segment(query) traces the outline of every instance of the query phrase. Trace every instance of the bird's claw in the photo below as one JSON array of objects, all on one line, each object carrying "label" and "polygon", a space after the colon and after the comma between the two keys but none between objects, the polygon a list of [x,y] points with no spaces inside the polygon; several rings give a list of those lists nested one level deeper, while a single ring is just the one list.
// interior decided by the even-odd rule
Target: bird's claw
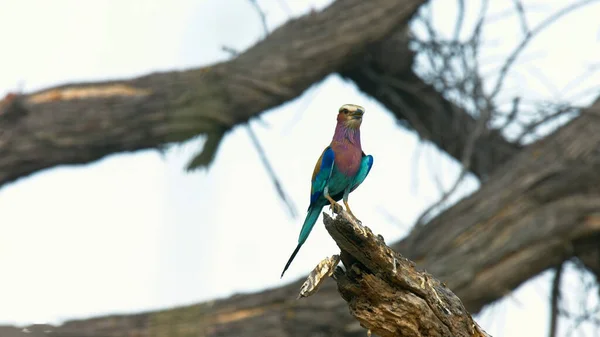
[{"label": "bird's claw", "polygon": [[333,213],[339,213],[341,210],[341,206],[339,204],[335,203],[331,203],[329,207],[329,209],[333,211]]},{"label": "bird's claw", "polygon": [[344,203],[346,207],[346,211],[351,217],[354,220],[360,225],[362,225],[362,222],[355,216],[351,210],[347,200],[344,200]]}]

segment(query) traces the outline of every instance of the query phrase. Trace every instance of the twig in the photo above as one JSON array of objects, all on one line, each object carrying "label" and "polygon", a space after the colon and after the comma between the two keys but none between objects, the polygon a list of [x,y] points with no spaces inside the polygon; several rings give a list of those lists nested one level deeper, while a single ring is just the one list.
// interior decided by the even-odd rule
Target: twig
[{"label": "twig", "polygon": [[287,123],[282,129],[283,133],[287,134],[293,126],[297,124],[301,117],[305,113],[307,109],[317,97],[322,89],[322,86],[314,86],[310,88],[305,93],[305,98],[301,99],[296,110],[293,115]]},{"label": "twig", "polygon": [[583,83],[584,82],[589,78],[593,76],[595,77],[597,72],[600,71],[600,63],[598,64],[593,64],[588,66],[586,70],[585,70],[580,74],[568,82],[562,89],[563,92],[567,92],[567,93],[579,84]]},{"label": "twig", "polygon": [[291,200],[287,195],[284,190],[280,181],[270,163],[266,155],[264,150],[259,141],[258,138],[252,129],[250,123],[246,124],[246,129],[253,144],[257,151],[262,162],[274,185],[281,200],[285,203],[292,218],[296,218],[297,216],[296,208]]},{"label": "twig", "polygon": [[528,135],[534,131],[540,126],[549,122],[567,113],[572,112],[576,109],[570,106],[564,106],[562,107],[558,107],[556,111],[547,115],[543,116],[537,120],[530,123],[524,126],[523,129],[517,137],[514,142],[519,143],[523,142],[524,137]]},{"label": "twig", "polygon": [[555,268],[555,275],[552,284],[551,296],[550,311],[550,324],[549,337],[557,337],[558,317],[558,307],[560,300],[560,288],[564,262]]},{"label": "twig", "polygon": [[236,56],[240,53],[237,50],[229,46],[224,45],[220,47],[222,48],[221,49],[226,52],[232,55],[232,56]]},{"label": "twig", "polygon": [[525,48],[535,35],[539,34],[542,31],[563,16],[579,8],[597,1],[598,0],[584,0],[570,5],[560,10],[543,21],[526,35],[525,37],[513,51],[509,56],[500,71],[498,79],[490,95],[491,98],[495,98],[500,91],[504,82],[506,76],[519,55]]},{"label": "twig", "polygon": [[[275,187],[278,194],[281,199],[286,205],[288,209],[290,216],[295,219],[297,215],[296,207],[288,196],[285,192],[281,183],[269,161],[263,148],[258,138],[251,127],[250,122],[246,123],[246,128],[252,142],[258,153],[261,160]],[[238,52],[234,49],[226,46],[222,46],[223,50],[230,53],[234,56],[238,55]],[[249,1],[254,2],[253,0]]]},{"label": "twig", "polygon": [[249,0],[253,7],[254,7],[260,18],[263,28],[264,37],[266,37],[267,36],[269,32],[268,27],[266,20],[266,16],[264,12],[258,3],[257,0]]},{"label": "twig", "polygon": [[279,0],[278,2],[280,6],[284,11],[288,17],[289,18],[292,16],[293,12],[286,0]]},{"label": "twig", "polygon": [[524,35],[530,34],[529,33],[529,29],[525,12],[524,7],[521,0],[513,0],[514,5],[520,20],[522,31]]},{"label": "twig", "polygon": [[[558,308],[558,313],[559,315],[572,321],[568,329],[564,329],[568,332],[567,336],[571,336],[586,328],[581,326],[583,323],[587,323],[591,325],[596,325],[597,328],[600,328],[600,302],[595,307],[589,308],[589,294],[593,291],[600,291],[600,287],[594,277],[590,277],[590,273],[586,266],[581,259],[575,259],[571,261],[579,274],[579,283],[576,287],[571,286],[572,289],[581,289],[579,300],[580,311],[574,313],[564,308]],[[578,335],[583,335],[582,333]]]},{"label": "twig", "polygon": [[519,111],[520,97],[515,97],[512,103],[512,107],[510,112],[506,118],[505,122],[497,129],[502,130],[508,127],[511,123],[515,121]]},{"label": "twig", "polygon": [[430,213],[444,204],[452,194],[454,194],[466,175],[468,171],[467,167],[463,166],[459,175],[449,190],[443,193],[443,194],[438,201],[431,205],[424,211],[420,215],[415,222],[414,229],[422,227],[426,224],[425,220],[429,217]]},{"label": "twig", "polygon": [[[478,47],[482,28],[487,10],[488,1],[484,1],[480,14],[479,20],[474,30],[472,39],[473,55],[473,62],[471,78],[473,84],[471,92],[464,92],[464,94],[470,94],[473,98],[473,104],[479,116],[475,128],[470,134],[465,144],[461,158],[462,167],[458,177],[451,188],[443,194],[441,198],[435,203],[423,211],[415,223],[413,230],[422,227],[425,223],[425,219],[436,209],[443,205],[458,188],[466,175],[470,169],[473,154],[477,140],[482,136],[487,129],[487,125],[492,115],[493,107],[490,99],[484,96],[481,78],[477,75],[479,74],[477,58]],[[468,66],[465,58],[463,58],[463,66],[468,70]]]},{"label": "twig", "polygon": [[460,32],[464,21],[465,5],[465,1],[463,0],[457,0],[458,6],[458,17],[456,21],[456,24],[454,34],[454,39],[458,41],[460,36]]},{"label": "twig", "polygon": [[[566,7],[549,17],[533,29],[529,30],[523,5],[520,0],[512,0],[519,16],[525,37],[509,56],[501,68],[497,80],[490,94],[486,94],[483,88],[483,81],[480,75],[478,60],[478,56],[482,33],[486,20],[488,1],[483,1],[479,17],[470,39],[465,45],[461,45],[459,41],[440,41],[431,21],[430,15],[426,12],[421,19],[427,31],[428,41],[420,43],[427,46],[426,51],[426,59],[431,70],[436,87],[450,97],[455,97],[459,100],[464,100],[463,105],[471,107],[475,115],[478,115],[478,122],[465,144],[461,159],[461,171],[451,188],[442,195],[440,199],[421,214],[415,224],[415,228],[422,226],[431,213],[446,203],[459,187],[470,167],[473,150],[477,141],[488,128],[487,124],[497,112],[494,101],[501,89],[505,78],[516,59],[533,37],[561,17],[572,11],[596,0],[584,0]],[[517,142],[521,141],[524,136],[548,121],[563,115],[566,111],[557,112],[528,124],[517,138]],[[513,101],[512,109],[504,123],[503,127],[507,126],[517,119],[520,99],[516,97]],[[460,11],[464,9],[459,1],[458,26],[462,19]],[[457,58],[458,64],[451,60]],[[464,75],[457,78],[456,73]]]},{"label": "twig", "polygon": [[404,222],[394,215],[388,210],[382,206],[378,205],[377,208],[378,212],[385,218],[387,222],[395,224],[397,226],[402,230],[408,228],[408,225],[404,223]]}]

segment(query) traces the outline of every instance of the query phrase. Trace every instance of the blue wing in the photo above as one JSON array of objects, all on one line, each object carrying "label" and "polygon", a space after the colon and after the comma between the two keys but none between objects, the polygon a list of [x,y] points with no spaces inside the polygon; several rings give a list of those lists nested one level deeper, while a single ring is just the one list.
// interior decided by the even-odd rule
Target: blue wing
[{"label": "blue wing", "polygon": [[311,201],[308,209],[308,213],[303,224],[298,240],[298,244],[287,262],[281,275],[282,277],[306,240],[310,233],[320,214],[320,212],[324,204],[316,203],[323,194],[325,188],[329,182],[334,165],[334,151],[328,146],[323,152],[317,162],[313,171],[311,182]]},{"label": "blue wing", "polygon": [[369,173],[373,164],[373,158],[370,154],[365,156],[363,152],[363,156],[361,160],[361,164],[354,181],[354,183],[350,191],[351,192],[354,190],[365,180]]},{"label": "blue wing", "polygon": [[310,203],[311,205],[322,195],[331,175],[332,170],[334,163],[334,151],[328,146],[323,152],[321,156],[317,162],[315,167],[313,173],[311,184],[311,194]]}]

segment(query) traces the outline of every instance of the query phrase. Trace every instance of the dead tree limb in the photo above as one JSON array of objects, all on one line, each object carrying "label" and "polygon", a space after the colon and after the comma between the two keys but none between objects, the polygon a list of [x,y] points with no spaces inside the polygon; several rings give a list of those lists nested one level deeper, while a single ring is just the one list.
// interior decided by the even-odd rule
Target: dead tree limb
[{"label": "dead tree limb", "polygon": [[[47,89],[20,97],[18,110],[14,104],[0,104],[0,131],[0,186],[14,180],[45,168],[63,164],[87,163],[113,153],[161,147],[168,143],[185,141],[202,134],[208,137],[203,151],[192,160],[191,167],[206,165],[211,161],[225,132],[270,108],[275,107],[298,96],[309,87],[357,58],[367,46],[384,38],[397,28],[405,25],[424,0],[338,0],[321,12],[294,19],[274,31],[266,38],[232,60],[202,68],[152,74],[129,80],[70,84]],[[1,111],[15,112],[10,114]]]},{"label": "dead tree limb", "polygon": [[334,275],[340,294],[349,305],[351,314],[369,331],[383,337],[404,336],[408,337],[461,336],[469,337],[488,336],[474,321],[457,296],[444,284],[428,273],[419,271],[414,263],[395,252],[385,244],[382,237],[374,235],[370,229],[359,224],[343,211],[334,219],[324,213],[324,222],[326,228],[341,250],[341,259],[345,267],[345,271],[338,267]]}]

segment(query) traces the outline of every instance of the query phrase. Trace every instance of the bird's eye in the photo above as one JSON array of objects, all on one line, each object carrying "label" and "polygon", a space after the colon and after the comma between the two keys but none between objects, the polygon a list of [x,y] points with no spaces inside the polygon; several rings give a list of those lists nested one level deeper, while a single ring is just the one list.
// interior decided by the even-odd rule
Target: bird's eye
[{"label": "bird's eye", "polygon": [[342,113],[347,114],[348,114],[349,111],[347,109],[343,109],[342,112]]}]

